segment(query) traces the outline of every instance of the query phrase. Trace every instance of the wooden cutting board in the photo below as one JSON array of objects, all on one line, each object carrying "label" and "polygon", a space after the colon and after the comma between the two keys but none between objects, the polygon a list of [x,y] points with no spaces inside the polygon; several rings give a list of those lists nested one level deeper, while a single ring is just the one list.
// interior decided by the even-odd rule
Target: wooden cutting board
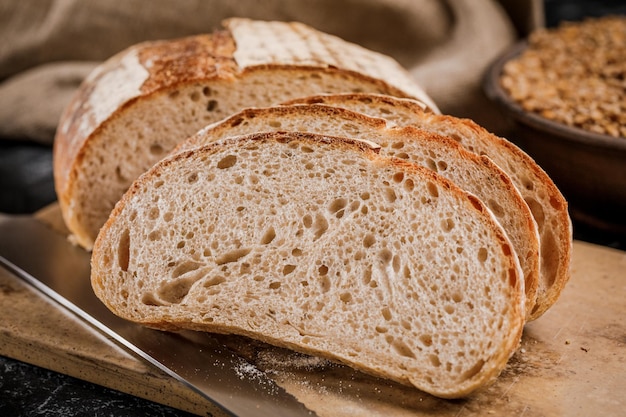
[{"label": "wooden cutting board", "polygon": [[[575,241],[571,279],[557,304],[539,319],[526,325],[521,345],[496,383],[465,399],[453,401],[438,399],[420,391],[364,375],[346,367],[238,338],[224,338],[224,342],[245,357],[320,416],[482,416],[486,415],[547,416],[624,416],[626,410],[626,252]],[[217,410],[196,393],[127,352],[87,325],[52,304],[0,267],[0,354],[201,415],[218,414]],[[36,216],[62,233],[58,208],[54,205]]]}]

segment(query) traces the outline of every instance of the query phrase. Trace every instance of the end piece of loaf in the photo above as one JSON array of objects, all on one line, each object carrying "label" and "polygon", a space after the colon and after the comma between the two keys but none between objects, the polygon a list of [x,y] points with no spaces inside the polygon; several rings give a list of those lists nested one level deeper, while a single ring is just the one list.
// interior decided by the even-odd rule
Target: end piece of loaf
[{"label": "end piece of loaf", "polygon": [[95,242],[92,258],[92,283],[95,293],[113,312],[127,319],[160,329],[184,329],[241,334],[280,346],[341,361],[365,372],[411,385],[446,399],[464,396],[492,381],[502,370],[519,343],[524,321],[522,271],[507,236],[484,203],[435,173],[405,161],[380,156],[365,142],[309,134],[270,133],[232,138],[163,159],[135,182],[114,210]]},{"label": "end piece of loaf", "polygon": [[374,92],[419,99],[435,110],[435,105],[399,64],[391,58],[297,23],[255,21],[247,19],[232,19],[225,21],[223,30],[214,33],[173,40],[141,43],[119,53],[98,67],[85,81],[61,118],[55,139],[54,160],[55,187],[64,219],[77,243],[89,249],[114,205],[134,179],[167,154],[177,143],[207,124],[221,119],[245,107],[267,105],[311,94],[338,92]]},{"label": "end piece of loaf", "polygon": [[547,173],[528,155],[510,141],[492,134],[470,120],[424,111],[424,104],[410,99],[398,98],[375,94],[347,93],[345,94],[329,94],[293,100],[285,104],[315,104],[336,106],[351,109],[362,113],[392,121],[400,126],[415,126],[428,131],[448,136],[454,139],[469,150],[478,154],[487,156],[508,174],[531,210],[539,232],[540,270],[536,301],[533,309],[527,313],[530,321],[540,317],[556,302],[570,277],[570,265],[573,241],[571,220],[569,216],[567,202]]}]

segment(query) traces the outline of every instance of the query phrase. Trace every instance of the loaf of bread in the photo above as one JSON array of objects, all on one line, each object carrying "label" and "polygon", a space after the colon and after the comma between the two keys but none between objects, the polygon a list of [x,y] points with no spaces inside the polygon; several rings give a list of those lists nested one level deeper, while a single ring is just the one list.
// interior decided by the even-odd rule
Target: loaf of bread
[{"label": "loaf of bread", "polygon": [[527,312],[532,311],[535,304],[539,272],[539,236],[531,211],[507,174],[487,158],[468,151],[456,141],[450,138],[410,127],[389,127],[384,119],[374,118],[339,107],[312,105],[298,105],[263,108],[246,109],[208,127],[179,145],[176,150],[189,149],[228,137],[262,132],[279,131],[309,132],[371,141],[381,146],[380,154],[408,160],[437,172],[480,199],[490,208],[506,232],[518,257],[524,273]]},{"label": "loaf of bread", "polygon": [[436,111],[436,106],[398,63],[390,58],[297,23],[269,22],[235,18],[225,22],[224,29],[211,34],[173,40],[142,43],[119,53],[98,67],[85,81],[61,118],[55,139],[54,160],[55,187],[64,219],[76,242],[89,249],[113,207],[133,180],[164,156],[180,141],[207,124],[221,119],[245,107],[266,105],[318,93],[357,92],[372,92],[419,99]]},{"label": "loaf of bread", "polygon": [[392,121],[400,126],[414,126],[431,132],[449,136],[469,150],[480,155],[486,155],[508,174],[531,210],[539,232],[540,254],[540,270],[536,300],[533,309],[526,313],[529,320],[537,319],[557,301],[570,276],[570,261],[572,249],[572,226],[568,211],[567,202],[551,179],[535,161],[515,145],[507,140],[490,133],[470,120],[424,111],[424,104],[412,100],[374,94],[347,93],[323,95],[293,100],[285,104],[317,104],[335,106],[351,109],[362,113]]},{"label": "loaf of bread", "polygon": [[524,322],[524,283],[522,271],[508,237],[486,204],[436,173],[412,163],[379,155],[373,143],[311,134],[276,132],[229,138],[166,157],[139,178],[118,203],[97,238],[92,255],[92,283],[95,293],[113,312],[129,320],[160,329],[186,329],[240,334],[306,353],[331,358],[371,374],[408,384],[435,395],[448,398],[463,397],[498,376],[519,343]]}]

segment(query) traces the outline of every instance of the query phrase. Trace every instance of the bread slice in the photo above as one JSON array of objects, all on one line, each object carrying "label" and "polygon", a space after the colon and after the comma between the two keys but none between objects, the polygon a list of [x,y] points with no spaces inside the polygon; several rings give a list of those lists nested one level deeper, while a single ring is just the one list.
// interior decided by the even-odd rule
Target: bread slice
[{"label": "bread slice", "polygon": [[437,172],[479,198],[491,209],[507,233],[518,256],[524,274],[526,297],[526,311],[530,312],[534,307],[536,298],[539,272],[539,234],[529,208],[507,174],[489,159],[468,151],[453,139],[410,127],[389,127],[384,119],[370,117],[363,114],[336,107],[308,105],[246,109],[208,127],[180,144],[177,150],[188,149],[216,141],[226,137],[273,131],[295,131],[349,137],[355,139],[368,140],[381,146],[381,154],[408,160]]},{"label": "bread slice", "polygon": [[492,134],[470,120],[424,111],[424,104],[410,100],[374,94],[347,94],[322,95],[291,101],[285,104],[295,104],[299,103],[338,106],[389,120],[400,126],[413,126],[432,132],[449,136],[469,150],[481,155],[486,155],[508,174],[530,208],[538,228],[540,239],[540,270],[536,303],[534,308],[527,316],[531,320],[537,319],[557,301],[570,276],[570,264],[573,240],[571,220],[569,216],[567,202],[554,183],[542,168],[528,155],[512,143],[505,139]]},{"label": "bread slice", "polygon": [[55,140],[54,159],[55,186],[65,222],[77,243],[89,249],[114,205],[134,179],[163,157],[180,141],[207,124],[218,120],[245,107],[267,105],[305,95],[335,92],[374,92],[420,99],[433,108],[434,104],[403,68],[392,59],[297,23],[255,21],[246,19],[230,19],[225,22],[225,29],[211,34],[172,40],[142,43],[119,53],[98,67],[85,81],[61,118]]},{"label": "bread slice", "polygon": [[284,347],[341,361],[365,372],[414,386],[435,395],[450,398],[464,396],[495,378],[519,344],[524,321],[522,272],[506,234],[485,205],[436,173],[405,161],[380,156],[367,142],[290,132],[261,134],[232,138],[165,158],[134,183],[113,211],[96,240],[92,256],[92,285],[97,296],[117,315],[151,327],[170,330],[183,329],[240,334]]}]

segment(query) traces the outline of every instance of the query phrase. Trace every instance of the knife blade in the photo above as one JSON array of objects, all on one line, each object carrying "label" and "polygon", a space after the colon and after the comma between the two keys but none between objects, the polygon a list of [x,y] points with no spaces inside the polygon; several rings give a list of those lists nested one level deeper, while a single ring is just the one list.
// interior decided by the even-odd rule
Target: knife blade
[{"label": "knife blade", "polygon": [[69,243],[66,238],[30,216],[12,216],[0,214],[0,264],[28,283],[40,292],[117,342],[121,346],[197,392],[215,405],[215,409],[208,410],[212,414],[232,416],[294,416],[316,416],[309,410],[261,371],[250,373],[253,366],[235,354],[208,333],[190,332],[166,332],[150,329],[117,317],[104,306],[92,291],[90,283],[90,253]]}]

